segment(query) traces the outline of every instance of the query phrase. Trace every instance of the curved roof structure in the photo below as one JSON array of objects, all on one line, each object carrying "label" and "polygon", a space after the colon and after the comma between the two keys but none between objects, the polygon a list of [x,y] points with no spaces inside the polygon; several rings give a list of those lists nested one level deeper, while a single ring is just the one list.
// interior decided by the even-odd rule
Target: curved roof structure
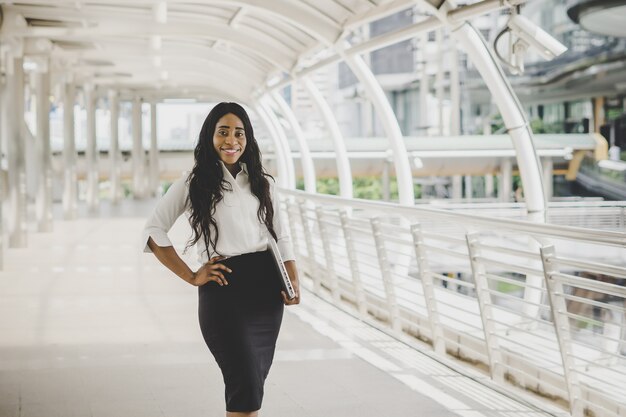
[{"label": "curved roof structure", "polygon": [[247,102],[257,89],[274,76],[291,72],[306,59],[338,41],[347,29],[378,14],[386,14],[413,5],[412,1],[368,0],[271,0],[207,0],[203,1],[173,0],[164,1],[144,0],[109,0],[87,1],[63,0],[52,2],[44,0],[26,0],[18,2],[3,2],[4,23],[2,30],[4,37],[24,38],[29,53],[51,52],[53,69],[61,73],[72,71],[77,82],[90,82],[122,90],[126,89],[160,97],[175,97],[190,96],[206,100],[229,98]]}]

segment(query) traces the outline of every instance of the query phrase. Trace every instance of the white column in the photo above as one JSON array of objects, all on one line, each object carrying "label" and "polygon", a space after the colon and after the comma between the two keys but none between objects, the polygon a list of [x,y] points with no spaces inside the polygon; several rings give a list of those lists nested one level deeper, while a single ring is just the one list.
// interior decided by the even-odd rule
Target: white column
[{"label": "white column", "polygon": [[548,156],[543,159],[542,164],[543,177],[544,193],[546,201],[549,201],[553,196],[553,162],[552,158]]},{"label": "white column", "polygon": [[414,205],[415,201],[412,173],[404,140],[399,124],[391,106],[383,90],[370,69],[359,55],[354,55],[348,56],[338,49],[345,61],[367,92],[368,97],[372,102],[375,108],[377,114],[381,121],[391,148],[393,152],[393,158],[398,187],[399,199],[399,204],[410,205]]},{"label": "white column", "polygon": [[64,172],[64,182],[62,202],[63,206],[63,219],[68,220],[76,219],[78,216],[78,189],[77,166],[77,157],[75,141],[75,87],[72,81],[66,81],[64,84],[63,98],[64,126],[64,143],[63,150]]},{"label": "white column", "polygon": [[461,200],[463,197],[463,179],[461,175],[456,175],[452,176],[452,198],[456,200]]},{"label": "white column", "polygon": [[[528,212],[544,212],[546,207],[542,178],[541,167],[533,142],[533,136],[523,109],[501,67],[478,31],[468,21],[457,24],[451,32],[456,40],[461,44],[481,75],[499,109],[512,140],[516,152],[517,160],[524,188],[526,205]],[[440,12],[445,13],[446,9],[454,6],[450,0]]]},{"label": "white column", "polygon": [[272,97],[276,103],[284,117],[288,120],[292,128],[292,131],[298,143],[300,150],[300,156],[304,180],[304,188],[306,192],[312,193],[316,193],[316,178],[314,165],[305,136],[292,110],[281,95],[274,91]]},{"label": "white column", "polygon": [[110,199],[113,204],[119,204],[121,197],[121,163],[122,159],[119,147],[119,99],[118,92],[110,89],[108,93],[110,110],[110,146],[109,150],[110,170],[110,179],[111,189]]},{"label": "white column", "polygon": [[96,127],[96,100],[95,87],[92,85],[85,85],[84,90],[84,94],[86,113],[86,137],[85,160],[86,184],[86,199],[88,211],[95,212],[98,207],[99,181],[97,158]]},{"label": "white column", "polygon": [[511,197],[512,187],[512,162],[509,158],[504,158],[501,163],[500,170],[498,185],[498,194],[499,200],[505,202],[509,202]]},{"label": "white column", "polygon": [[35,73],[37,130],[36,141],[36,157],[38,161],[37,180],[35,208],[37,223],[37,230],[40,232],[51,232],[53,224],[52,201],[52,176],[51,157],[50,134],[50,121],[49,117],[50,109],[50,75],[46,64],[46,67]]},{"label": "white column", "polygon": [[257,102],[254,106],[256,112],[264,123],[270,134],[275,150],[274,155],[278,177],[277,184],[282,187],[287,187],[287,183],[288,173],[286,165],[286,156],[284,155],[285,151],[280,144],[278,138],[278,134],[275,130],[275,127],[267,113],[266,109]]},{"label": "white column", "polygon": [[151,125],[149,159],[150,174],[149,178],[150,190],[150,196],[157,196],[160,179],[159,160],[159,155],[157,135],[157,102],[151,102],[150,105]]},{"label": "white column", "polygon": [[142,104],[140,98],[135,97],[132,104],[132,138],[133,142],[132,155],[133,181],[133,193],[135,199],[142,198],[144,197],[143,189],[144,177],[144,162],[145,154],[142,141],[142,111],[141,106]]},{"label": "white column", "polygon": [[283,151],[283,156],[287,175],[286,180],[284,183],[286,188],[292,189],[296,189],[295,172],[292,154],[285,132],[272,108],[266,95],[259,100],[259,105],[264,108],[270,122],[274,127],[277,142]]},{"label": "white column", "polygon": [[493,197],[494,193],[494,183],[493,176],[492,174],[488,174],[484,176],[485,180],[485,196],[488,198]]},{"label": "white column", "polygon": [[7,72],[5,82],[4,100],[3,104],[6,145],[8,168],[8,186],[5,205],[6,213],[6,220],[9,248],[23,248],[27,246],[26,220],[26,192],[25,171],[26,167],[25,160],[25,153],[22,128],[24,124],[24,83],[23,58],[9,56],[6,62]]},{"label": "white column", "polygon": [[382,194],[383,201],[391,201],[390,192],[390,179],[389,175],[390,167],[390,162],[386,157],[383,161],[383,170],[381,179],[382,183]]},{"label": "white column", "polygon": [[426,50],[428,42],[428,32],[423,32],[419,34],[419,42],[421,54],[422,66],[420,77],[419,100],[420,104],[419,108],[420,110],[419,121],[423,136],[427,136],[427,129],[430,123],[429,117],[428,106],[429,83],[429,79],[427,71],[427,62]]},{"label": "white column", "polygon": [[458,51],[455,42],[450,39],[450,59],[451,63],[450,70],[450,98],[451,102],[450,113],[450,134],[454,136],[461,135],[461,122],[460,118],[461,114],[460,107],[460,89],[458,57]]},{"label": "white column", "polygon": [[302,77],[301,80],[308,92],[311,98],[321,115],[325,123],[332,141],[336,157],[340,192],[340,196],[344,198],[353,198],[353,190],[352,175],[349,161],[343,137],[333,113],[328,104],[315,84],[307,77]]},{"label": "white column", "polygon": [[443,50],[443,38],[444,36],[443,29],[440,28],[435,31],[437,50],[437,70],[435,83],[438,111],[438,117],[437,121],[438,133],[441,137],[444,135],[443,111],[444,91],[444,73]]}]

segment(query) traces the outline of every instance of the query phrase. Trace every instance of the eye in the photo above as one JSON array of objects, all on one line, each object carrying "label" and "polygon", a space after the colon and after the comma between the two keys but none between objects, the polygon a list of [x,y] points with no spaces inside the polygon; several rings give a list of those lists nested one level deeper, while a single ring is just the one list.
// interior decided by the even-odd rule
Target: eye
[{"label": "eye", "polygon": [[244,133],[242,132],[237,132],[236,136],[239,137],[243,137],[244,135]]}]

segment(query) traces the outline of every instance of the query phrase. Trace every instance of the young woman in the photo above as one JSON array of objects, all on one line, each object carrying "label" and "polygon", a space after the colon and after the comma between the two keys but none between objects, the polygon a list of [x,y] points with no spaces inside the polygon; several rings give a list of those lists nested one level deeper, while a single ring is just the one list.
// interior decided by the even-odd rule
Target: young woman
[{"label": "young woman", "polygon": [[[281,224],[279,206],[273,177],[266,173],[261,163],[261,156],[247,112],[237,103],[220,103],[211,110],[202,127],[194,154],[195,164],[191,173],[176,180],[160,200],[146,223],[143,233],[144,252],[151,252],[171,271],[189,283],[198,287],[200,327],[205,341],[222,371],[225,387],[226,413],[227,417],[244,416],[257,416],[262,403],[264,383],[272,363],[285,305],[299,304],[300,300],[299,286],[294,254],[286,225]],[[184,250],[197,243],[199,261],[202,265],[197,271],[193,272],[174,250],[167,234],[178,217],[185,212],[194,234]],[[296,298],[290,301],[282,289],[274,271],[271,254],[267,248],[267,231],[276,239],[288,273],[296,292]]]}]

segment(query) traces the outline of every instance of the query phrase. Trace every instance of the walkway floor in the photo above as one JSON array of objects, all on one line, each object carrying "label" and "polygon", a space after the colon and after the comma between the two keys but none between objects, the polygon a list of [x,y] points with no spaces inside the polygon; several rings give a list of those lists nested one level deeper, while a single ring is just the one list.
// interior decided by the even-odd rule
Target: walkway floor
[{"label": "walkway floor", "polygon": [[[121,208],[101,210],[107,217],[83,217],[74,221],[55,220],[53,233],[30,233],[28,248],[6,250],[4,271],[0,271],[0,417],[69,417],[73,416],[116,417],[203,417],[224,415],[223,385],[220,373],[200,334],[197,318],[197,290],[166,270],[153,255],[141,253],[139,238],[149,204],[125,205]],[[548,415],[493,391],[351,317],[306,291],[301,306],[287,308],[274,365],[267,381],[262,415],[276,417],[460,416],[465,417],[535,415]],[[170,233],[180,253],[189,229],[181,217]],[[183,258],[195,268],[195,254],[192,249]]]}]

